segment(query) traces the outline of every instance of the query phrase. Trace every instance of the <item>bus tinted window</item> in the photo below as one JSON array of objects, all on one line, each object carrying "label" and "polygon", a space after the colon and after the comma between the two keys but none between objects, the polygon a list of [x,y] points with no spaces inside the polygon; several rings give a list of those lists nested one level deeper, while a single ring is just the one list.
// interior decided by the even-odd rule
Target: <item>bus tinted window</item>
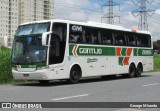
[{"label": "bus tinted window", "polygon": [[130,32],[115,30],[110,29],[94,28],[96,27],[83,26],[71,24],[70,26],[69,41],[71,43],[85,44],[106,45],[110,45],[125,46],[142,47],[151,47],[151,39],[150,35],[146,34],[141,34]]},{"label": "bus tinted window", "polygon": [[126,45],[125,33],[124,35],[124,33],[119,31],[115,31],[114,33],[115,43],[117,45],[122,45],[120,46]]},{"label": "bus tinted window", "polygon": [[113,43],[113,35],[112,31],[106,29],[102,29],[101,32],[102,40],[102,44],[112,45]]},{"label": "bus tinted window", "polygon": [[98,34],[98,30],[95,28],[88,27],[84,27],[85,37],[86,39],[86,43],[91,44],[99,44],[100,42],[100,40]]},{"label": "bus tinted window", "polygon": [[138,47],[151,47],[151,39],[150,35],[144,34],[136,34],[137,44]]},{"label": "bus tinted window", "polygon": [[69,42],[72,43],[80,43],[95,44],[100,44],[101,42],[100,34],[99,33],[97,29],[95,28],[90,27],[86,26],[71,25],[70,26]]},{"label": "bus tinted window", "polygon": [[130,33],[129,33],[125,36],[127,36],[128,42],[128,46],[136,46],[136,40],[134,34]]},{"label": "bus tinted window", "polygon": [[83,43],[84,41],[82,37],[82,31],[83,33],[82,26],[74,25],[70,25],[70,32],[69,39],[70,43]]}]

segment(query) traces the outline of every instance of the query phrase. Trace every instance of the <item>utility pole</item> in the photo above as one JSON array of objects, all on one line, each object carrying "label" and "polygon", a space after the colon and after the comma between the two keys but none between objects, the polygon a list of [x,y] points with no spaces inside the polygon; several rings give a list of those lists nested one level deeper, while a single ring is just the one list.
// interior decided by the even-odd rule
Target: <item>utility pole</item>
[{"label": "utility pole", "polygon": [[107,0],[106,3],[105,3],[101,6],[101,10],[103,10],[103,7],[107,7],[106,11],[107,10],[106,12],[108,12],[101,17],[101,22],[103,22],[103,19],[107,19],[107,23],[110,24],[114,24],[114,19],[115,17],[119,17],[119,23],[120,21],[120,16],[114,15],[114,11],[113,7],[118,5],[119,7],[119,11],[120,9],[120,5],[115,2],[112,0]]},{"label": "utility pole", "polygon": [[138,29],[143,30],[148,30],[148,21],[147,17],[150,16],[150,17],[154,14],[155,10],[151,9],[147,9],[147,4],[151,4],[154,0],[150,1],[150,2],[147,0],[138,0],[137,3],[132,0],[131,0],[135,5],[141,7],[137,9],[133,11],[132,10],[132,15],[136,17],[139,16],[139,20]]}]

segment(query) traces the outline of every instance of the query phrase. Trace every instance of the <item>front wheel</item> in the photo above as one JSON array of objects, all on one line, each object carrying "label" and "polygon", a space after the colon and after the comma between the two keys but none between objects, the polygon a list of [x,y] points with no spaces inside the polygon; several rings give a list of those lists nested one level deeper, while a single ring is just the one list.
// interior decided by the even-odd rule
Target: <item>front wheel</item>
[{"label": "front wheel", "polygon": [[72,68],[70,72],[70,74],[69,83],[74,84],[78,83],[79,82],[80,74],[80,69],[75,66],[73,67]]}]

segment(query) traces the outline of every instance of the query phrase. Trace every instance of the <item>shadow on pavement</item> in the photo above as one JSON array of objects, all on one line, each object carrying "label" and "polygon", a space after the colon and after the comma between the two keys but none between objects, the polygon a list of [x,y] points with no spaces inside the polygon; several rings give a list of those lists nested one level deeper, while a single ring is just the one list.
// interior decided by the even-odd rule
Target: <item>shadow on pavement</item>
[{"label": "shadow on pavement", "polygon": [[[79,83],[77,84],[95,83],[96,82],[113,81],[125,79],[139,79],[153,76],[151,75],[142,75],[141,77],[129,78],[125,76],[117,75],[116,77],[112,77],[108,76],[110,77],[103,79],[105,78],[97,77],[93,77],[80,79]],[[72,85],[74,84],[69,84],[67,80],[52,80],[54,81],[50,81],[49,84],[41,84],[37,81],[29,81],[26,83],[17,83],[11,85],[20,86],[29,86],[44,87],[50,87],[57,86],[68,85]]]}]

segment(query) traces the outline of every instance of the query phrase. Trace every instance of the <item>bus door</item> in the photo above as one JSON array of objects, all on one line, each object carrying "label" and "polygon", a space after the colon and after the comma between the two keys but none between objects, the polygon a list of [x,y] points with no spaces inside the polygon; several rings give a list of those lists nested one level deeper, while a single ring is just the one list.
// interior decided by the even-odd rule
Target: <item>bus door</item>
[{"label": "bus door", "polygon": [[53,27],[52,29],[53,33],[51,35],[50,44],[49,59],[49,64],[52,68],[53,65],[54,67],[57,66],[63,66],[65,63],[64,58],[65,54],[66,42],[66,36],[67,28],[67,24],[61,23],[53,23]]}]

